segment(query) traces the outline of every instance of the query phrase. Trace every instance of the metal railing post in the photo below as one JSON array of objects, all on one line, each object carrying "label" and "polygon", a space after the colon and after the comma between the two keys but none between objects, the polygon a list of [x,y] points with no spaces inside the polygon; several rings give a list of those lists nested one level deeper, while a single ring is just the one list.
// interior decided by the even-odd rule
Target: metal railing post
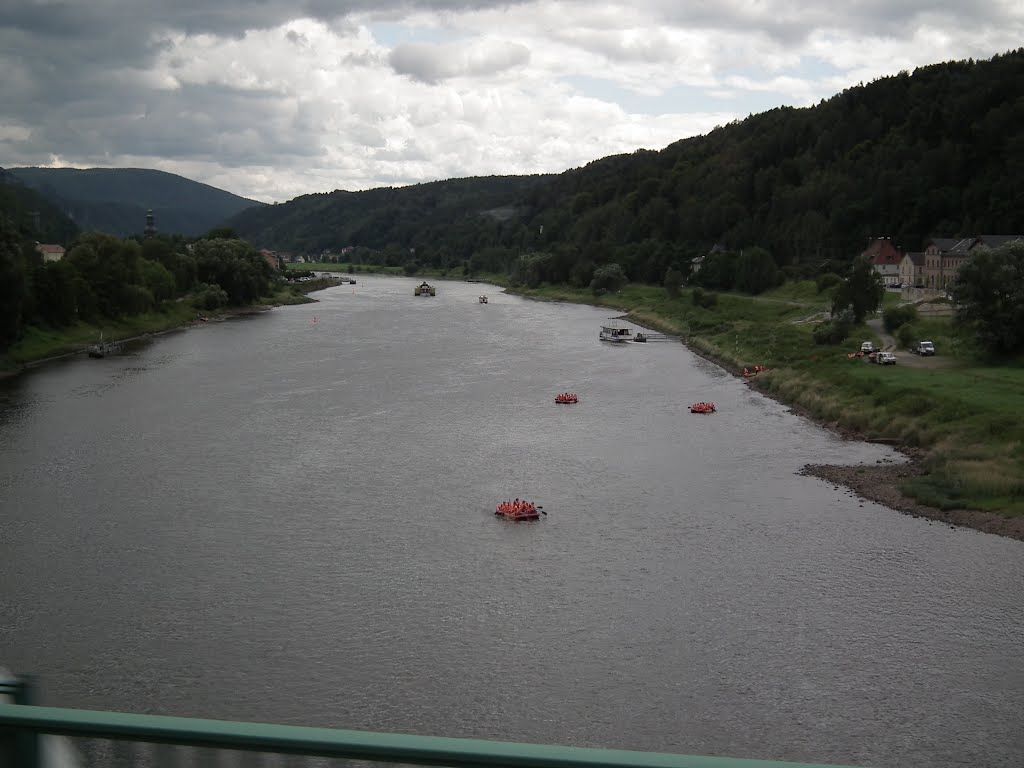
[{"label": "metal railing post", "polygon": [[[14,749],[15,765],[19,768],[42,768],[41,755],[41,736],[37,731],[23,728],[16,732],[14,740]],[[34,705],[34,676],[17,676],[13,692],[14,703],[22,705]]]}]

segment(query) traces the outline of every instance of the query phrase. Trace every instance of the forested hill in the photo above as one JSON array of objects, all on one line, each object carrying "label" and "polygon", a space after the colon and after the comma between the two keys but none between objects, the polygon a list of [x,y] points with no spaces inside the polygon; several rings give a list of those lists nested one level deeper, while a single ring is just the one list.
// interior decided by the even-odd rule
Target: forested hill
[{"label": "forested hill", "polygon": [[156,170],[123,168],[68,169],[64,168],[12,168],[7,171],[44,196],[68,214],[82,230],[103,232],[121,237],[143,233],[148,209],[153,209],[158,232],[197,236],[219,225],[226,219],[249,207],[266,205],[177,175]]},{"label": "forested hill", "polygon": [[73,221],[69,218],[55,205],[38,193],[26,186],[18,179],[7,171],[0,169],[0,214],[10,220],[18,236],[25,241],[68,245],[78,233],[78,229]]},{"label": "forested hill", "polygon": [[[475,268],[506,268],[512,255],[531,250],[551,254],[546,279],[563,282],[579,263],[621,263],[630,279],[660,282],[668,265],[678,264],[719,244],[730,249],[761,245],[790,273],[813,273],[828,259],[847,261],[862,250],[871,236],[890,236],[906,250],[919,250],[927,237],[1024,232],[1024,48],[989,60],[942,63],[853,87],[811,108],[778,108],[653,151],[606,158],[553,177],[486,179],[469,179],[405,188],[309,196],[271,207],[246,211],[231,223],[256,244],[310,253],[346,245],[414,249],[419,262],[440,265],[473,258]],[[502,208],[507,218],[487,213]]]},{"label": "forested hill", "polygon": [[518,221],[527,212],[517,209],[529,191],[551,181],[555,176],[523,176],[462,178],[398,188],[381,188],[360,192],[337,191],[303,196],[283,204],[244,211],[227,222],[240,235],[262,246],[308,254],[318,254],[326,250],[336,251],[349,245],[380,249],[391,247],[407,254],[409,248],[423,249],[424,254],[439,255],[448,243],[489,243],[509,220]]}]

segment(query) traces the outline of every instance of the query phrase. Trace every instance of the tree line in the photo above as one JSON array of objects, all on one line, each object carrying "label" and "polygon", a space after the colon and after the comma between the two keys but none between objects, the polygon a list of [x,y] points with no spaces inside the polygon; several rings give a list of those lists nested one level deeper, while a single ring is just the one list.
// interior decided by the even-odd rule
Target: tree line
[{"label": "tree line", "polygon": [[205,238],[159,237],[148,239],[122,239],[92,231],[77,235],[60,261],[45,261],[32,240],[22,237],[12,219],[0,210],[0,352],[18,340],[26,326],[33,325],[59,329],[80,322],[98,324],[152,311],[186,297],[199,309],[213,309],[224,306],[249,304],[268,294],[279,276],[252,244],[234,237],[228,230],[215,231]]}]

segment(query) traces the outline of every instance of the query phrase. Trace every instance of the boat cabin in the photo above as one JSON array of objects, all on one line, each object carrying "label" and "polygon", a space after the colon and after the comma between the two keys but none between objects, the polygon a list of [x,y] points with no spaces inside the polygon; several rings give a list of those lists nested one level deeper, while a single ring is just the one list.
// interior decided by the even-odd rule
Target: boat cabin
[{"label": "boat cabin", "polygon": [[631,340],[632,336],[632,329],[622,325],[606,325],[601,327],[599,339],[616,342],[626,342]]}]

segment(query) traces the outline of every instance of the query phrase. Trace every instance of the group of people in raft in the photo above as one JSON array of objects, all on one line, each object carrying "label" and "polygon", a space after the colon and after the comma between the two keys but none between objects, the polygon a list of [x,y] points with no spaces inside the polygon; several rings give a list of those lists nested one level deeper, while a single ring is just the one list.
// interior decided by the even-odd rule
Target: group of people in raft
[{"label": "group of people in raft", "polygon": [[578,403],[578,398],[577,394],[573,393],[563,393],[555,396],[555,402],[562,404],[571,404]]},{"label": "group of people in raft", "polygon": [[711,413],[715,412],[716,408],[715,404],[712,402],[699,402],[690,406],[691,413]]},{"label": "group of people in raft", "polygon": [[515,518],[520,517],[539,517],[539,509],[532,503],[516,498],[513,500],[500,503],[496,507],[495,515]]},{"label": "group of people in raft", "polygon": [[767,370],[765,366],[761,365],[756,365],[752,371],[744,367],[743,372],[743,377],[752,377],[763,371]]}]

